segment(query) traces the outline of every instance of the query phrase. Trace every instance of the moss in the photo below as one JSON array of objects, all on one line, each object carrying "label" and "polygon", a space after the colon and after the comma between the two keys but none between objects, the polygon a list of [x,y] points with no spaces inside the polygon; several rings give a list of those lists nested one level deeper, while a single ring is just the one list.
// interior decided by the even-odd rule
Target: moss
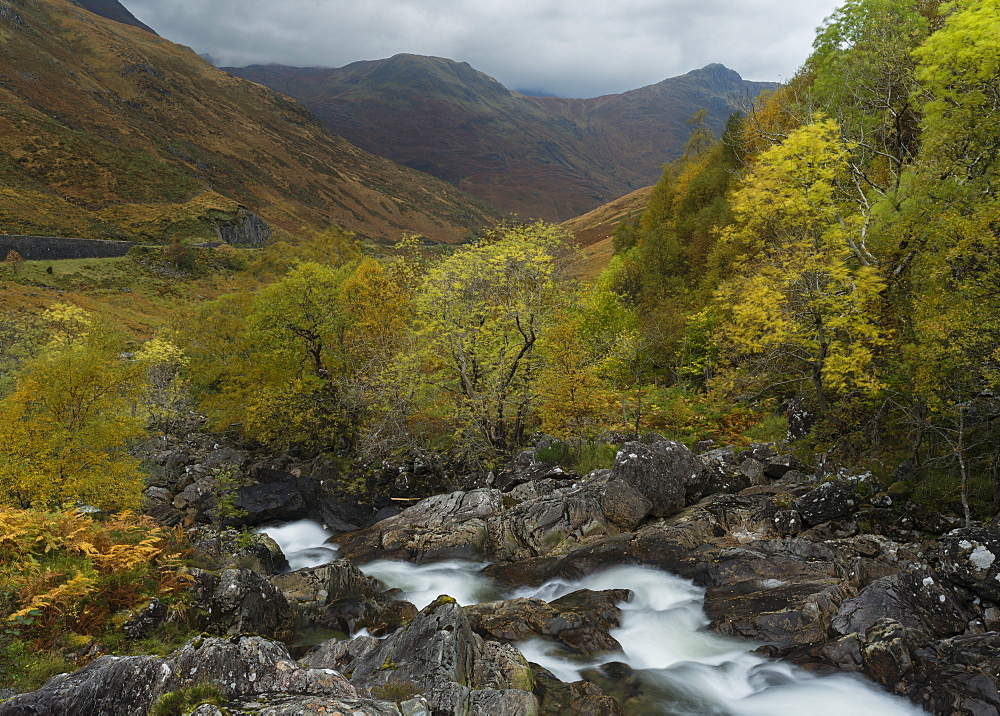
[{"label": "moss", "polygon": [[433,611],[439,607],[446,604],[453,604],[457,605],[457,600],[450,596],[446,595],[441,595],[433,601],[429,606],[429,611]]},{"label": "moss", "polygon": [[214,683],[203,682],[162,695],[149,712],[149,716],[180,716],[193,710],[201,704],[209,704],[221,706],[223,702],[221,691]]},{"label": "moss", "polygon": [[416,696],[420,693],[420,688],[413,681],[407,681],[395,682],[391,681],[384,684],[375,686],[370,689],[373,698],[400,703]]},{"label": "moss", "polygon": [[394,670],[399,667],[395,662],[391,661],[390,656],[387,656],[383,664],[380,668],[380,670]]}]

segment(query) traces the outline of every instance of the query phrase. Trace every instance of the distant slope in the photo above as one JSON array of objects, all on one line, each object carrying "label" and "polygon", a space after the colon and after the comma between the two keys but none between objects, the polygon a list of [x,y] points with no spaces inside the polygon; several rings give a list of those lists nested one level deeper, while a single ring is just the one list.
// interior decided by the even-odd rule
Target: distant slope
[{"label": "distant slope", "polygon": [[566,221],[561,224],[574,238],[581,251],[582,257],[576,268],[576,273],[580,278],[591,279],[597,276],[609,263],[613,254],[613,236],[615,229],[623,219],[638,215],[646,208],[653,186],[646,186],[607,204],[601,206],[581,216]]},{"label": "distant slope", "polygon": [[256,81],[302,101],[332,130],[363,148],[448,181],[480,199],[525,218],[568,219],[659,179],[663,164],[678,156],[690,130],[685,122],[700,108],[708,110],[708,124],[719,133],[740,99],[775,85],[745,81],[735,72],[717,64],[626,93],[586,99],[531,97],[516,93],[467,64],[434,57],[398,55],[382,61],[358,62],[336,69],[299,68],[275,65],[225,68],[235,75]]},{"label": "distant slope", "polygon": [[77,4],[96,14],[123,24],[131,25],[137,27],[153,34],[157,34],[154,30],[140,21],[126,8],[117,0],[74,0]]},{"label": "distant slope", "polygon": [[437,240],[460,241],[494,223],[499,214],[446,183],[369,154],[328,131],[300,104],[268,89],[218,70],[188,49],[143,31],[82,10],[67,0],[0,1],[0,233],[164,240],[175,234],[210,238],[212,222],[236,220],[238,204],[257,212],[271,224],[290,231],[322,226],[332,219],[373,239],[392,241],[411,231]]}]

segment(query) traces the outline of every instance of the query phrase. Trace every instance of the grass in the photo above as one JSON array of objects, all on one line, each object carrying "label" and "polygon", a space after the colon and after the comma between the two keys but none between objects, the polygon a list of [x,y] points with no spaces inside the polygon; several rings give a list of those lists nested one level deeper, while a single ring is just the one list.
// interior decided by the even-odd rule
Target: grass
[{"label": "grass", "polygon": [[[190,272],[177,271],[163,261],[159,249],[153,249],[144,255],[97,259],[36,260],[24,262],[15,275],[7,265],[0,264],[0,315],[39,314],[54,303],[71,303],[87,310],[111,316],[138,336],[144,337],[171,323],[179,308],[215,298],[233,289],[233,270],[225,266],[226,261],[216,260],[219,249],[195,249],[197,270]],[[238,250],[247,255],[253,252]]]}]

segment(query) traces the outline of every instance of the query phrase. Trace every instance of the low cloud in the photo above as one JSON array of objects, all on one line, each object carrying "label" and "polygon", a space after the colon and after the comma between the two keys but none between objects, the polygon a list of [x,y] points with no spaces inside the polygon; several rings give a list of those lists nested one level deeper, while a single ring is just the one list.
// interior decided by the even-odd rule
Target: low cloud
[{"label": "low cloud", "polygon": [[329,0],[125,0],[123,4],[160,34],[210,56],[219,65],[277,64],[338,67],[359,60],[382,59],[402,52],[445,57],[466,62],[513,88],[527,88],[563,96],[587,97],[633,89],[719,61],[751,80],[787,80],[808,56],[817,25],[839,5],[833,0],[700,0],[571,0],[369,0],[365,3]]}]

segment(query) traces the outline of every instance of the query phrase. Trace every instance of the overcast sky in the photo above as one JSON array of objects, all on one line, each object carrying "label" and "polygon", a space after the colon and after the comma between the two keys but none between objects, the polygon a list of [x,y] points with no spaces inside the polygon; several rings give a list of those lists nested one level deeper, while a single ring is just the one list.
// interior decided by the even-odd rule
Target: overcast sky
[{"label": "overcast sky", "polygon": [[302,66],[338,67],[359,60],[381,59],[400,53],[434,55],[467,62],[514,90],[541,90],[564,97],[587,97],[635,89],[718,61],[750,80],[786,81],[808,56],[816,27],[841,3],[836,0],[121,0],[134,14],[164,37],[189,46],[221,66],[274,63]]}]

